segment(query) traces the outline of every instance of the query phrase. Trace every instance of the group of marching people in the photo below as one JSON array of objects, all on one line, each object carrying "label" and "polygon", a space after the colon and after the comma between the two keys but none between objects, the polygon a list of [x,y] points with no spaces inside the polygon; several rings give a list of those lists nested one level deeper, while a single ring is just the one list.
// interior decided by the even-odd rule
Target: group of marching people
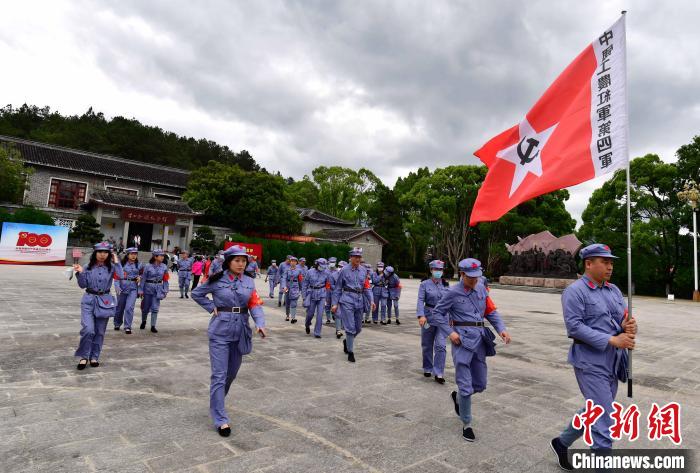
[{"label": "group of marching people", "polygon": [[[286,320],[296,324],[298,300],[301,299],[306,310],[306,328],[309,329],[310,320],[316,316],[315,337],[320,338],[324,312],[327,326],[335,324],[337,338],[343,338],[343,318],[332,313],[332,296],[340,273],[344,267],[351,263],[332,257],[327,260],[323,258],[316,259],[312,268],[307,267],[305,258],[298,258],[289,254],[278,267],[276,260],[272,260],[267,270],[266,281],[269,285],[269,298],[275,299],[275,289],[279,284],[278,307],[285,306]],[[401,282],[393,267],[385,266],[383,262],[378,262],[374,271],[370,264],[363,262],[360,254],[360,264],[366,271],[366,276],[371,290],[374,306],[365,303],[361,324],[378,323],[384,325],[391,324],[393,310],[395,323],[400,326],[399,311],[399,301],[401,294]]]},{"label": "group of marching people", "polygon": [[[451,343],[457,390],[451,393],[455,411],[462,421],[462,437],[470,442],[476,439],[472,426],[472,395],[484,391],[487,384],[487,357],[495,355],[495,335],[486,325],[487,320],[506,344],[512,340],[492,299],[479,261],[468,257],[458,263],[459,281],[451,286],[443,276],[444,262],[437,260],[429,262],[430,276],[420,283],[415,314],[421,330],[423,374],[443,385],[447,340]],[[617,382],[626,380],[626,350],[635,347],[636,321],[628,316],[621,292],[609,282],[614,257],[606,245],[594,244],[580,250],[585,269],[584,275],[567,289],[561,298],[568,335],[574,339],[569,355],[581,392],[609,412],[617,390]],[[267,274],[272,299],[278,282],[288,321],[295,324],[298,299],[301,295],[306,309],[305,328],[308,335],[315,317],[314,336],[320,338],[324,314],[335,318],[337,338],[342,338],[341,328],[345,330],[343,348],[349,362],[355,362],[355,340],[372,313],[376,324],[378,305],[384,298],[388,315],[393,305],[398,323],[398,301],[401,285],[392,269],[378,264],[375,272],[362,263],[362,248],[352,248],[347,263],[318,258],[312,268],[305,267],[303,259],[289,255],[282,265],[273,264]],[[225,409],[225,397],[241,366],[243,356],[251,352],[253,333],[248,320],[253,318],[256,334],[267,337],[261,299],[257,293],[254,279],[259,271],[244,247],[235,245],[222,253],[208,281],[192,290],[192,299],[211,315],[208,330],[211,369],[210,414],[220,435],[230,436],[230,421]],[[149,264],[139,265],[136,248],[128,248],[122,262],[107,242],[96,244],[87,266],[74,265],[78,285],[86,291],[81,300],[81,321],[80,342],[75,354],[79,359],[77,370],[98,366],[108,320],[112,316],[125,323],[125,332],[130,333],[135,299],[142,298],[142,330],[151,314],[151,329],[154,333],[160,301],[167,296],[169,275],[162,250],[154,250]],[[570,445],[582,435],[583,430],[570,424],[550,443],[562,469],[572,469],[567,456]],[[594,448],[606,450],[613,444],[605,427],[594,427]],[[113,281],[119,287],[117,300],[110,293]]]},{"label": "group of marching people", "polygon": [[[145,329],[150,314],[150,332],[157,333],[156,324],[161,300],[167,296],[169,289],[169,274],[167,266],[163,262],[165,254],[162,250],[153,250],[151,259],[146,265],[138,262],[138,251],[136,247],[126,249],[124,258],[120,261],[117,254],[113,252],[111,244],[103,242],[94,245],[94,250],[87,265],[74,264],[73,267],[79,287],[86,289],[81,301],[81,340],[75,356],[80,357],[78,370],[84,369],[88,363],[93,367],[99,366],[99,357],[109,317],[114,317],[114,328],[118,331],[123,323],[125,334],[131,334],[136,302],[140,297],[141,320],[140,329]],[[113,283],[117,297],[110,295]]]}]

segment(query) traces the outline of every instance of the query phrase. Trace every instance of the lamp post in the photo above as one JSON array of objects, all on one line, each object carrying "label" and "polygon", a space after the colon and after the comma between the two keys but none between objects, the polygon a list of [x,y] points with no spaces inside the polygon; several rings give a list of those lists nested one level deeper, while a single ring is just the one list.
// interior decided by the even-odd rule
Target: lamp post
[{"label": "lamp post", "polygon": [[694,275],[694,287],[693,300],[696,302],[700,302],[700,292],[698,289],[698,263],[697,240],[698,231],[697,230],[697,218],[698,208],[700,204],[700,186],[692,181],[687,183],[683,191],[682,191],[677,194],[680,200],[688,202],[691,206],[693,217],[693,253]]}]

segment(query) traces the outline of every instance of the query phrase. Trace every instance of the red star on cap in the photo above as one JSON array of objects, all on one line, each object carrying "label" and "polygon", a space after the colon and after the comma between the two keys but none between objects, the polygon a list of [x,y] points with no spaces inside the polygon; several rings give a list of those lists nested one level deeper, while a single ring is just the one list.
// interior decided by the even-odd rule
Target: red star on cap
[{"label": "red star on cap", "polygon": [[473,268],[477,268],[478,266],[478,264],[476,263],[472,263],[471,267]]},{"label": "red star on cap", "polygon": [[606,251],[610,251],[610,250],[609,246],[605,245],[604,248]]}]

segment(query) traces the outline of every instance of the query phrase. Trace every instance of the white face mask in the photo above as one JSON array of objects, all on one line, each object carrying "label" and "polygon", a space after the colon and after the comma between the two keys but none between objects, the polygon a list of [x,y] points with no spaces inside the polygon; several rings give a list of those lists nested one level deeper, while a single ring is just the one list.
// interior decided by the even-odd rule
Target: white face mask
[{"label": "white face mask", "polygon": [[443,273],[443,271],[439,270],[435,270],[433,271],[432,272],[432,276],[437,279],[439,279],[442,277]]}]

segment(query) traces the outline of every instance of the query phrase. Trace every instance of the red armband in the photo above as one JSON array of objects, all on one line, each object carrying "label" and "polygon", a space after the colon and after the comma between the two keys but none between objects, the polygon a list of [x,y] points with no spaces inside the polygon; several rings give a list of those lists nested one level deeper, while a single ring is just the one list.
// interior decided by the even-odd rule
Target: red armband
[{"label": "red armband", "polygon": [[365,279],[364,285],[364,289],[370,289],[370,283],[368,279]]},{"label": "red armband", "polygon": [[251,309],[258,306],[262,306],[264,303],[262,299],[259,296],[256,290],[254,289],[251,294],[247,307]]},{"label": "red armband", "polygon": [[163,277],[163,281],[169,281],[170,275],[167,271],[166,273],[164,273]]},{"label": "red armband", "polygon": [[493,312],[497,309],[494,303],[490,297],[491,296],[487,296],[486,301],[485,316],[486,316]]}]

